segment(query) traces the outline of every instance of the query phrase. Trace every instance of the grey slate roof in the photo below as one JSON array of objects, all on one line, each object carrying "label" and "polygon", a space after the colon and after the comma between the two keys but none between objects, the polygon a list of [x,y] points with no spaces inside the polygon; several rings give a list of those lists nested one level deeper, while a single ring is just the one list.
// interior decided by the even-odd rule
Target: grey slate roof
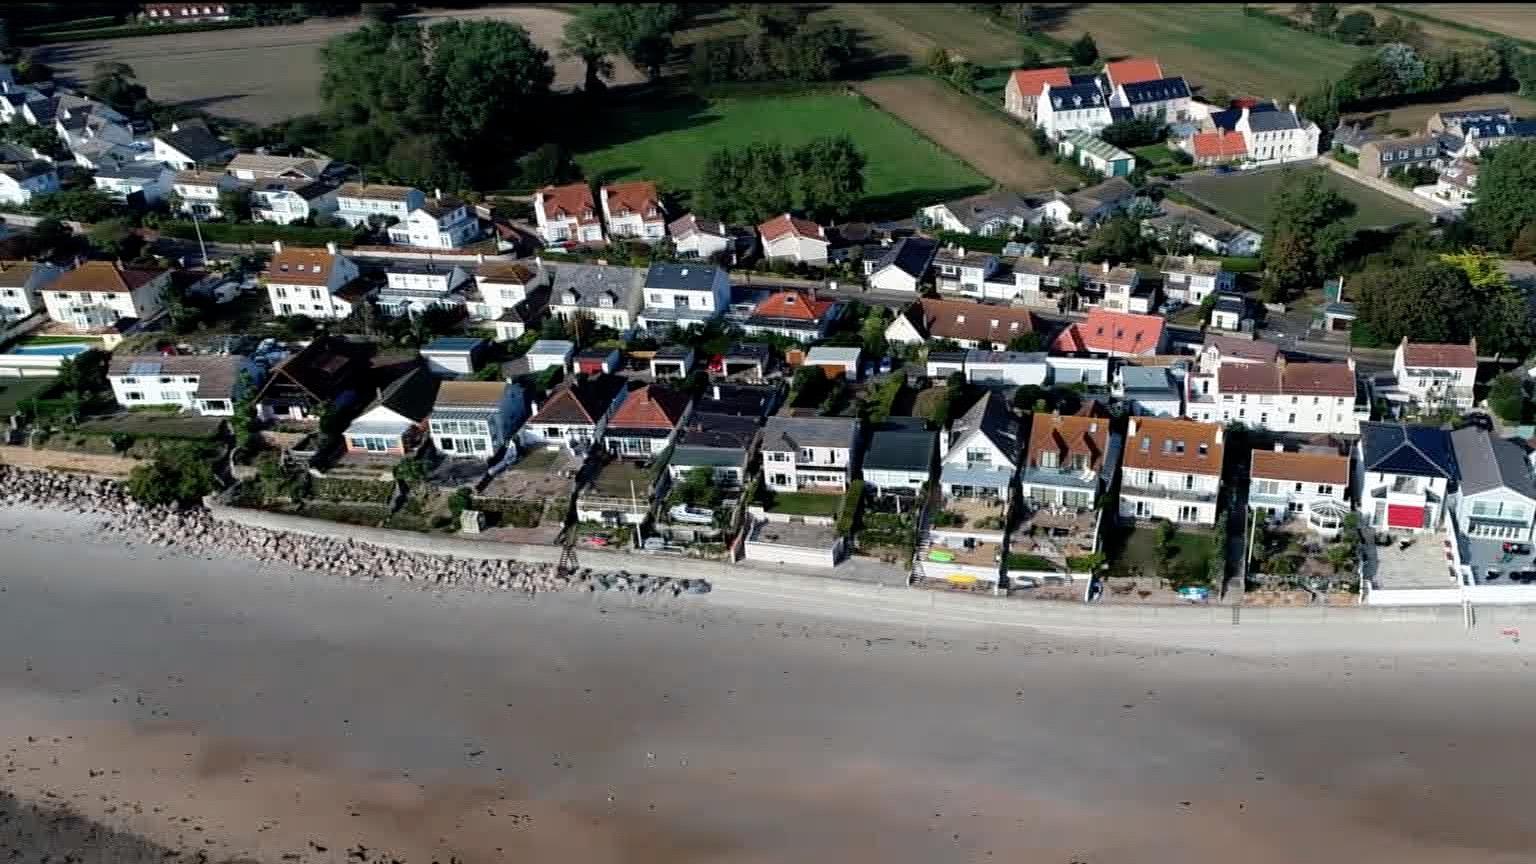
[{"label": "grey slate roof", "polygon": [[184,125],[176,131],[159,134],[159,139],[194,161],[207,161],[216,160],[234,148],[230,145],[216,138],[208,128],[200,124]]},{"label": "grey slate roof", "polygon": [[764,450],[785,451],[797,451],[803,447],[823,447],[844,448],[852,446],[855,421],[851,418],[829,417],[796,418],[776,415],[767,419],[762,446]]},{"label": "grey slate roof", "polygon": [[628,308],[630,300],[640,288],[643,272],[637,268],[614,266],[560,263],[545,266],[553,270],[551,303],[558,305],[566,305],[566,292],[573,292],[576,296],[575,306],[599,307],[602,294],[611,292],[613,296],[613,308]]},{"label": "grey slate roof", "polygon": [[111,179],[140,179],[152,181],[157,181],[168,169],[159,162],[130,162],[117,166],[104,166],[96,171],[96,176]]},{"label": "grey slate roof", "polygon": [[1179,390],[1165,367],[1148,367],[1126,366],[1121,371],[1123,385],[1127,398],[1166,398],[1170,396],[1177,397]]},{"label": "grey slate roof", "polygon": [[864,457],[863,469],[922,471],[930,469],[936,446],[937,432],[902,430],[880,430],[872,434],[869,447]]},{"label": "grey slate roof", "polygon": [[1185,80],[1180,76],[1154,80],[1137,82],[1123,85],[1127,99],[1132,106],[1136,105],[1190,97],[1190,90]]},{"label": "grey slate roof", "polygon": [[717,267],[705,264],[693,263],[674,263],[669,262],[651,264],[644,278],[644,287],[648,289],[655,288],[666,290],[683,290],[709,293],[719,271]]},{"label": "grey slate roof", "polygon": [[1021,451],[1017,421],[1009,411],[1001,395],[996,391],[989,391],[952,425],[951,440],[957,442],[972,430],[978,430],[990,440],[1016,465]]},{"label": "grey slate roof", "polygon": [[1082,110],[1106,104],[1102,93],[1096,84],[1085,83],[1068,86],[1053,86],[1048,88],[1046,95],[1056,110]]},{"label": "grey slate roof", "polygon": [[937,241],[927,238],[905,237],[888,249],[875,266],[876,271],[887,266],[893,266],[916,279],[921,279],[926,273],[938,252],[939,245]]},{"label": "grey slate roof", "polygon": [[1437,427],[1391,423],[1361,422],[1360,427],[1362,460],[1365,471],[1454,479],[1459,475],[1450,434],[1443,429]]},{"label": "grey slate roof", "polygon": [[1509,441],[1497,438],[1485,430],[1472,426],[1456,429],[1450,436],[1460,477],[1461,490],[1465,494],[1475,494],[1503,487],[1536,502],[1536,481],[1532,480],[1531,470],[1519,446]]},{"label": "grey slate roof", "polygon": [[1027,220],[1033,209],[1025,198],[1017,193],[1007,190],[999,190],[946,202],[944,205],[951,215],[971,230],[976,231],[987,222],[995,219],[1010,220],[1015,217]]}]

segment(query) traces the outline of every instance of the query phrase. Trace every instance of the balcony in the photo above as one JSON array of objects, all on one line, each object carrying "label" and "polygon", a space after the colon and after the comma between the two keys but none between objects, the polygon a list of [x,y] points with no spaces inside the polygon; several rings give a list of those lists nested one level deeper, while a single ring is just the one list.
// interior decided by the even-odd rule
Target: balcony
[{"label": "balcony", "polygon": [[1196,489],[1188,489],[1169,487],[1160,485],[1148,486],[1143,486],[1126,483],[1122,485],[1122,496],[1158,498],[1199,503],[1211,503],[1217,500],[1217,492],[1206,492]]}]

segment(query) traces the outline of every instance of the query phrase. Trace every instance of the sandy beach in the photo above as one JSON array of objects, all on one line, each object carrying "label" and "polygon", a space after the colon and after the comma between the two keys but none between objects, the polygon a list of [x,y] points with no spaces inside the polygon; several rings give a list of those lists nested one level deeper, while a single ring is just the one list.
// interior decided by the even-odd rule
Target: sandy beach
[{"label": "sandy beach", "polygon": [[1134,646],[1100,634],[893,615],[836,604],[816,615],[773,609],[771,596],[726,585],[683,603],[619,595],[435,592],[383,582],[364,584],[239,560],[209,560],[151,547],[93,540],[90,517],[0,508],[0,733],[5,789],[24,801],[71,808],[88,827],[67,838],[0,808],[0,856],[22,847],[34,862],[45,844],[123,842],[181,851],[180,860],[714,862],[846,861],[1197,862],[1393,861],[1409,864],[1531,861],[1536,837],[1528,806],[1536,781],[1528,730],[1536,699],[1529,650],[1513,642],[1458,651],[1455,632],[1403,630],[1387,651],[1285,643],[1278,628],[1258,639],[1136,635]]}]

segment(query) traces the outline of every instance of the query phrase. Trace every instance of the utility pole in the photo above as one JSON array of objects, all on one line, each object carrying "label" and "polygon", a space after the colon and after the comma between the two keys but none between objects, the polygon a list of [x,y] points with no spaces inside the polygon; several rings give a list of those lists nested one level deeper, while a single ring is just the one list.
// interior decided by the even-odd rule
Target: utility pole
[{"label": "utility pole", "polygon": [[195,205],[190,210],[194,224],[194,230],[199,245],[202,262],[205,267],[209,264],[206,249],[200,230],[200,223]]}]

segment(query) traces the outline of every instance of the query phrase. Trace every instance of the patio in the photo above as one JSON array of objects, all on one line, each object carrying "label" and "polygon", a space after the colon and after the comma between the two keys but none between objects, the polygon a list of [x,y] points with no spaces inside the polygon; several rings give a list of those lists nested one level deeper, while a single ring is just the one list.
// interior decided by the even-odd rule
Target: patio
[{"label": "patio", "polygon": [[1440,533],[1411,536],[1393,536],[1391,545],[1379,546],[1367,539],[1360,547],[1364,563],[1364,575],[1374,589],[1411,589],[1456,588],[1457,581],[1451,570],[1451,563],[1445,539]]},{"label": "patio", "polygon": [[[974,530],[1000,533],[1006,529],[1004,500],[997,498],[945,497],[942,501],[940,512],[949,516],[940,516],[936,514],[931,524],[933,529],[946,530]],[[940,522],[950,522],[951,516],[959,520],[946,525]]]},{"label": "patio", "polygon": [[1027,512],[1013,534],[1012,551],[1016,553],[1038,555],[1060,563],[1069,558],[1091,555],[1096,551],[1097,541],[1098,511],[1058,507],[1041,507]]}]

